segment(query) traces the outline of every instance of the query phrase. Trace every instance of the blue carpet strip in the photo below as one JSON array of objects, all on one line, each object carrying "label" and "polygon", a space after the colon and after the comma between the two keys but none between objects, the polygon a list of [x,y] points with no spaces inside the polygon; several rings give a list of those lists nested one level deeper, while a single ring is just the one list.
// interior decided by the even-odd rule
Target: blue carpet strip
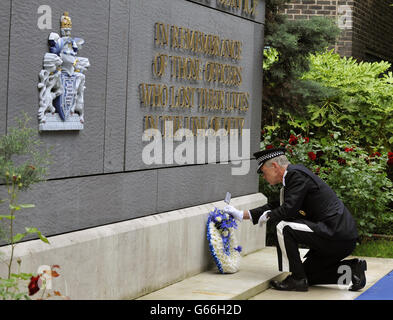
[{"label": "blue carpet strip", "polygon": [[367,290],[355,299],[356,300],[393,300],[393,269],[392,271]]}]

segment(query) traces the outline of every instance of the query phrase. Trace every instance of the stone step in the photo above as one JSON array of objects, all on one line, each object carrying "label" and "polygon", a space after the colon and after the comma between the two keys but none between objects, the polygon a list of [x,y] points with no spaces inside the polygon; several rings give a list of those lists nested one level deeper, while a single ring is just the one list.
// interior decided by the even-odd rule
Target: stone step
[{"label": "stone step", "polygon": [[[311,286],[307,292],[301,292],[279,291],[272,289],[268,289],[249,299],[250,300],[353,300],[355,299],[386,275],[393,270],[393,259],[366,257],[356,257],[358,258],[366,260],[367,264],[366,279],[367,279],[366,286],[361,290],[356,292],[348,291],[348,286],[341,286],[341,288],[336,285],[327,285]],[[351,256],[345,259],[351,259],[355,257]]]},{"label": "stone step", "polygon": [[[367,281],[366,287],[361,291],[355,292],[348,291],[349,286],[341,287],[334,285],[314,286],[310,287],[308,292],[291,292],[279,291],[269,288],[269,284],[270,280],[282,280],[289,274],[278,272],[276,250],[274,247],[267,247],[243,257],[241,262],[240,271],[234,274],[220,274],[216,268],[199,274],[156,291],[141,297],[137,300],[250,300],[352,300],[356,298],[387,274],[393,269],[393,259],[358,257],[367,261],[368,266],[368,270],[366,271]],[[308,250],[306,249],[299,249],[302,258]],[[351,255],[348,259],[354,258]]]},{"label": "stone step", "polygon": [[275,279],[283,279],[287,274],[279,272],[277,268],[277,262],[276,249],[273,247],[267,247],[243,257],[241,263],[239,272],[232,274],[220,274],[217,268],[204,272],[141,297],[137,300],[232,300],[230,299],[238,300],[249,299],[268,289],[270,280]]}]

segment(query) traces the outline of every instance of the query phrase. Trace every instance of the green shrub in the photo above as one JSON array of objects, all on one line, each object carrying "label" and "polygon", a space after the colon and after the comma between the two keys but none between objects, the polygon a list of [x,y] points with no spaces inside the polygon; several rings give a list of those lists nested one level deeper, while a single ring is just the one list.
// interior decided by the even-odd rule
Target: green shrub
[{"label": "green shrub", "polygon": [[264,52],[263,70],[269,70],[279,59],[279,55],[278,51],[274,48],[269,47],[265,47],[263,54]]},{"label": "green shrub", "polygon": [[364,146],[371,148],[383,146],[387,148],[393,147],[393,76],[392,72],[385,73],[390,68],[391,64],[383,61],[374,63],[358,62],[351,57],[341,57],[332,51],[310,55],[310,70],[302,75],[301,79],[315,82],[332,90],[332,94],[327,96],[318,104],[310,104],[307,108],[308,112],[306,116],[310,131],[317,132],[321,135],[331,130],[339,131],[353,143],[357,142]]},{"label": "green shrub", "polygon": [[265,56],[264,66],[268,68],[264,70],[263,79],[263,103],[267,112],[262,112],[263,123],[272,123],[276,121],[277,112],[280,110],[295,112],[303,111],[308,104],[316,102],[322,97],[330,96],[330,93],[326,93],[326,88],[313,82],[299,79],[304,72],[308,71],[310,67],[309,58],[310,53],[314,53],[324,51],[330,46],[334,46],[339,35],[340,31],[335,20],[330,17],[312,17],[309,19],[289,20],[286,15],[279,14],[279,9],[285,7],[287,1],[277,0],[268,0],[266,6],[265,45],[277,50],[279,59],[275,60],[273,64],[270,63],[272,60]]}]

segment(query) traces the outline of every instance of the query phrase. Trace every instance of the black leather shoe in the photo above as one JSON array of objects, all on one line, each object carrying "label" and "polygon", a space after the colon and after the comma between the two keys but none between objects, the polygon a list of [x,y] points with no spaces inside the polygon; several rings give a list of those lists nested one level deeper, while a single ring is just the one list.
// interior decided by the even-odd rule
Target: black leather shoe
[{"label": "black leather shoe", "polygon": [[308,291],[308,282],[306,278],[297,280],[295,279],[290,275],[285,280],[281,281],[272,280],[270,283],[273,288],[277,290],[286,291],[299,291],[304,292]]},{"label": "black leather shoe", "polygon": [[352,267],[351,265],[352,275],[352,286],[348,289],[351,291],[357,291],[365,287],[366,283],[366,277],[365,272],[367,269],[367,264],[365,260],[363,260],[355,259],[355,260]]}]

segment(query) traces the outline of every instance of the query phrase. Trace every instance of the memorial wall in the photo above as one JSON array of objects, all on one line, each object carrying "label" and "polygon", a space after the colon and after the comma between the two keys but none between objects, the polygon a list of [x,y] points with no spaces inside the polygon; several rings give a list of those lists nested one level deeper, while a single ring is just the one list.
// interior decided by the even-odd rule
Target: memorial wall
[{"label": "memorial wall", "polygon": [[[35,208],[21,212],[23,224],[37,227],[43,234],[50,236],[222,200],[228,190],[234,197],[258,193],[258,178],[252,153],[259,150],[260,128],[262,101],[262,71],[264,16],[264,1],[250,0],[202,0],[198,1],[176,0],[65,0],[43,1],[2,0],[0,4],[0,120],[0,133],[5,134],[15,123],[15,119],[25,112],[31,117],[30,126],[37,129],[37,135],[52,152],[53,160],[47,182],[36,185],[19,200],[23,203],[35,203]],[[72,35],[85,41],[79,48],[78,55],[88,58],[89,66],[84,72],[85,79],[83,127],[77,130],[40,130],[38,117],[39,101],[39,74],[43,67],[43,56],[49,52],[48,40],[51,33],[60,33],[60,19],[66,11],[72,21]],[[6,190],[0,186],[0,193]]]}]

